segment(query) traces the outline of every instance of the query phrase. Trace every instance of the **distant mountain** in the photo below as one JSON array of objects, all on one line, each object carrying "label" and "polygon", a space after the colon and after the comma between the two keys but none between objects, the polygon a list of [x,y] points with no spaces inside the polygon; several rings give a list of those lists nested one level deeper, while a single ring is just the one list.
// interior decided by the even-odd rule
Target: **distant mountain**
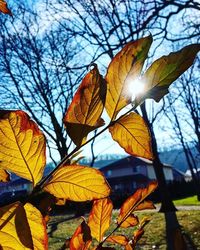
[{"label": "distant mountain", "polygon": [[[161,161],[170,165],[171,165],[177,169],[182,171],[185,172],[188,170],[188,166],[186,158],[184,153],[182,149],[172,149],[172,150],[161,152],[159,153]],[[192,152],[193,152],[196,157],[197,155],[197,150],[193,149]],[[198,158],[196,161],[197,162],[198,160],[198,167],[200,167],[200,162]]]}]

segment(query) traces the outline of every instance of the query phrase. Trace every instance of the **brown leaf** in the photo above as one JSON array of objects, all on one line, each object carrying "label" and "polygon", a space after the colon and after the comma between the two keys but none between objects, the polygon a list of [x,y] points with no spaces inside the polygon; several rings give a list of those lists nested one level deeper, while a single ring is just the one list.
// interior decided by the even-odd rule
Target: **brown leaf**
[{"label": "brown leaf", "polygon": [[145,60],[147,56],[150,46],[152,42],[152,38],[153,37],[149,36],[129,43],[114,57],[109,66],[106,75],[107,88],[106,105],[105,103],[106,110],[111,120],[115,120],[116,117],[119,111],[131,102],[131,98],[132,98],[129,94],[128,88],[129,88],[130,81],[134,81],[140,74]]},{"label": "brown leaf", "polygon": [[88,223],[89,226],[91,230],[91,235],[95,238],[96,238],[98,242],[102,241],[105,231],[109,228],[110,224],[113,206],[111,201],[109,198],[108,198],[96,200],[93,202],[93,206],[89,216]]},{"label": "brown leaf", "polygon": [[95,65],[93,69],[86,75],[76,93],[75,94],[73,99],[65,115],[64,119],[64,123],[66,127],[67,132],[73,141],[77,145],[81,145],[84,141],[89,132],[94,130],[103,125],[104,125],[104,121],[100,118],[104,107],[106,92],[106,86],[105,82],[103,78],[99,73],[97,66]]},{"label": "brown leaf", "polygon": [[0,12],[5,13],[3,14],[8,14],[12,16],[12,14],[10,10],[7,5],[6,1],[2,0],[0,0]]},{"label": "brown leaf", "polygon": [[141,157],[149,159],[153,159],[153,155],[151,145],[151,139],[149,130],[147,126],[142,117],[138,114],[132,112],[125,116],[121,118],[112,126],[109,129],[113,139],[118,142],[121,147],[129,154],[133,155],[134,156]]}]

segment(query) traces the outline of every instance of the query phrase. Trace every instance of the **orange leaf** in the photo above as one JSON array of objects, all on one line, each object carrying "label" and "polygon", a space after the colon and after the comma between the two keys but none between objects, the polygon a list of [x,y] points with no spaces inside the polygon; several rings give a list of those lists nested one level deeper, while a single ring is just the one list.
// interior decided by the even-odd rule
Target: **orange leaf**
[{"label": "orange leaf", "polygon": [[135,209],[135,211],[138,210],[136,211],[140,210],[151,209],[155,209],[156,208],[153,203],[152,201],[148,200],[149,201],[146,200],[144,201],[138,205]]},{"label": "orange leaf", "polygon": [[32,238],[29,225],[27,219],[25,211],[23,205],[18,202],[1,208],[0,211],[0,249],[19,250],[29,249],[33,249],[33,245]]},{"label": "orange leaf", "polygon": [[10,175],[6,170],[0,169],[0,182],[6,182],[10,181]]},{"label": "orange leaf", "polygon": [[155,190],[157,186],[157,183],[158,182],[154,181],[150,183],[149,184],[146,188],[141,188],[139,189],[123,203],[122,207],[121,207],[117,222],[121,225],[125,221],[131,216],[133,212],[146,198],[149,195]]},{"label": "orange leaf", "polygon": [[92,241],[92,239],[89,226],[87,224],[84,219],[84,221],[78,227],[75,232],[70,241],[70,250],[87,250],[89,247]]},{"label": "orange leaf", "polygon": [[93,206],[91,212],[89,216],[88,222],[89,228],[90,226],[92,236],[97,239],[98,242],[102,241],[105,231],[109,228],[110,224],[113,206],[111,200],[108,198],[104,198],[106,199],[102,199],[96,200],[94,201]]},{"label": "orange leaf", "polygon": [[11,11],[10,10],[7,6],[7,4],[4,0],[0,0],[0,12],[3,12],[1,13],[12,15]]},{"label": "orange leaf", "polygon": [[77,145],[81,145],[88,134],[90,132],[103,125],[104,125],[104,121],[100,118],[104,107],[106,92],[106,86],[105,82],[103,78],[99,73],[97,66],[95,65],[93,69],[86,75],[76,93],[71,104],[70,105],[64,118],[64,123],[66,127],[67,132],[73,141]]},{"label": "orange leaf", "polygon": [[132,214],[130,215],[129,216],[120,226],[120,227],[125,228],[136,226],[139,222],[138,217]]},{"label": "orange leaf", "polygon": [[108,197],[110,193],[110,188],[107,182],[102,173],[98,170],[89,167],[83,166],[74,165],[69,165],[58,169],[53,175],[51,180],[45,185],[44,189],[52,194],[58,198],[63,198],[75,201],[84,201]]},{"label": "orange leaf", "polygon": [[49,249],[48,248],[48,238],[46,228],[46,223],[42,216],[42,215],[39,210],[29,203],[26,203],[24,207],[29,225],[30,227],[33,243],[33,245],[34,249],[45,250]]},{"label": "orange leaf", "polygon": [[34,186],[41,180],[46,161],[45,150],[46,152],[45,138],[43,134],[39,129],[36,123],[32,121],[26,113],[22,111],[0,111],[0,167],[9,171],[13,172],[18,175],[33,182]]},{"label": "orange leaf", "polygon": [[132,244],[131,244],[133,248],[134,249],[137,243],[144,233],[144,231],[142,228],[137,230],[134,232],[133,240],[132,238]]},{"label": "orange leaf", "polygon": [[153,37],[150,36],[128,43],[114,58],[111,62],[108,68],[106,76],[107,88],[106,105],[105,103],[106,110],[111,120],[115,120],[116,117],[119,111],[131,102],[131,97],[128,90],[130,83],[130,81],[134,81],[140,74],[145,60],[147,56],[150,46],[152,42],[152,38]]},{"label": "orange leaf", "polygon": [[168,54],[170,55],[164,56],[155,61],[147,70],[143,77],[143,81],[146,82],[146,89],[147,91],[145,95],[145,98],[152,98],[158,102],[164,95],[168,93],[168,88],[172,82],[173,82],[182,74],[192,65],[197,53],[200,51],[200,44],[194,44],[187,46],[177,52],[172,53]]},{"label": "orange leaf", "polygon": [[129,154],[133,155],[134,156],[141,157],[149,159],[152,159],[153,157],[151,146],[151,139],[149,130],[142,117],[138,114],[132,112],[125,116],[121,118],[112,126],[109,129],[113,139],[118,142],[121,147]]},{"label": "orange leaf", "polygon": [[105,240],[108,242],[110,242],[115,244],[119,244],[123,246],[126,246],[128,244],[129,240],[126,236],[122,235],[113,235],[109,237]]}]

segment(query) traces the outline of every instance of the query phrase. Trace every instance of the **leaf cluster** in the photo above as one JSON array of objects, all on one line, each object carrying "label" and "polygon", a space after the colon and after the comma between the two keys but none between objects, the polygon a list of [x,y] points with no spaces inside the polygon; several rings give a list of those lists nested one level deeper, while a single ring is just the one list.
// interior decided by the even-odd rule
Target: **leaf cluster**
[{"label": "leaf cluster", "polygon": [[[139,222],[133,211],[154,208],[153,202],[144,200],[156,188],[157,183],[152,181],[147,188],[139,189],[125,201],[120,210],[116,228],[108,235],[104,237],[104,233],[109,228],[113,206],[109,198],[111,190],[104,176],[99,170],[76,164],[71,164],[71,158],[84,146],[95,138],[87,139],[88,134],[98,128],[103,127],[96,135],[97,136],[109,129],[113,139],[131,155],[150,159],[154,158],[152,153],[150,132],[143,118],[134,110],[148,98],[152,98],[158,101],[168,92],[169,85],[181,75],[185,70],[191,66],[200,48],[199,44],[190,45],[177,52],[162,57],[157,60],[142,74],[145,61],[152,42],[152,35],[127,44],[113,59],[110,63],[105,78],[100,73],[96,64],[92,64],[92,68],[84,77],[63,119],[67,133],[71,138],[75,146],[71,153],[65,156],[53,171],[48,176],[42,177],[46,163],[46,138],[35,122],[23,110],[0,110],[0,181],[9,181],[9,171],[30,181],[33,188],[28,200],[23,203],[17,202],[1,208],[0,213],[0,249],[48,249],[48,239],[46,229],[48,218],[44,216],[50,209],[50,202],[41,204],[37,208],[29,202],[34,194],[43,191],[50,193],[58,203],[62,204],[62,200],[81,201],[93,200],[93,206],[88,221],[84,220],[76,230],[69,243],[71,249],[114,249],[102,246],[106,242],[119,244],[126,249],[133,249],[144,231],[144,227],[150,219],[146,218]],[[145,91],[133,99],[129,92],[129,84],[136,79],[145,81]],[[133,237],[129,239],[123,235],[114,235],[119,227],[132,227],[138,225],[138,229],[133,232]],[[111,119],[106,126],[102,118],[104,107]],[[10,14],[5,1],[0,1],[0,11]],[[92,243],[93,237],[97,241],[96,245]],[[132,87],[137,88],[136,84]]]}]

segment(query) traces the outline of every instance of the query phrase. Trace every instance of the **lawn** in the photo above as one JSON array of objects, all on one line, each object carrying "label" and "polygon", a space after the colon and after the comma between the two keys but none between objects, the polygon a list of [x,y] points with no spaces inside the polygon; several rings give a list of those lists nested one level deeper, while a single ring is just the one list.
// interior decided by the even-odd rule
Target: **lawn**
[{"label": "lawn", "polygon": [[[138,217],[148,216],[152,216],[150,223],[146,226],[146,230],[144,235],[140,241],[139,240],[139,245],[137,249],[166,249],[165,232],[165,227],[164,214],[156,212],[151,212],[138,212]],[[70,237],[74,231],[77,226],[82,220],[78,218],[70,220],[69,215],[61,215],[59,216],[53,216],[50,221],[49,232],[50,236],[49,241],[49,250],[58,250],[63,244],[65,239]],[[177,215],[179,222],[182,227],[184,232],[190,235],[191,238],[196,247],[200,250],[200,210],[192,211],[178,211]],[[123,233],[131,236],[132,232],[132,229],[126,230],[120,229],[122,234]],[[113,216],[116,217],[117,215],[117,211],[115,211]],[[56,226],[55,226],[57,222],[61,222]],[[114,228],[114,222],[111,227]],[[115,248],[118,249],[123,249],[121,248]]]},{"label": "lawn", "polygon": [[197,200],[197,196],[195,196],[197,195],[193,196],[177,200],[175,200],[173,201],[175,205],[175,206],[190,205],[200,205],[200,201]]}]

